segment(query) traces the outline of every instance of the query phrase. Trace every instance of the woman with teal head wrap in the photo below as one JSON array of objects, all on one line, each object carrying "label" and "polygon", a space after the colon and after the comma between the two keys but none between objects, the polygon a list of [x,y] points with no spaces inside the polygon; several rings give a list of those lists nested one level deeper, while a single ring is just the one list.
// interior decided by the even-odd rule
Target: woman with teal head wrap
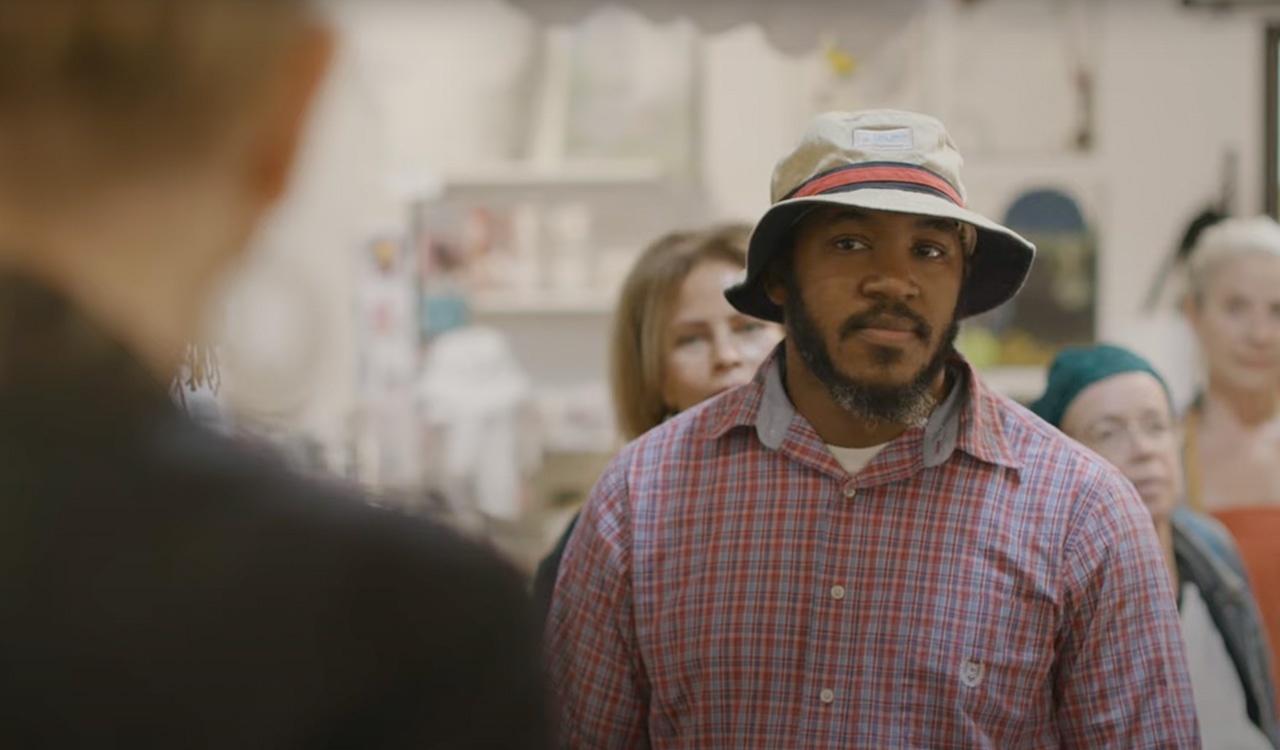
[{"label": "woman with teal head wrap", "polygon": [[1152,516],[1154,527],[1162,543],[1179,603],[1204,747],[1280,748],[1274,685],[1271,676],[1271,656],[1260,614],[1232,536],[1220,524],[1183,506],[1184,477],[1171,399],[1165,381],[1146,359],[1126,349],[1104,344],[1063,350],[1052,362],[1045,393],[1030,406],[1034,413],[1115,465],[1134,484]]}]

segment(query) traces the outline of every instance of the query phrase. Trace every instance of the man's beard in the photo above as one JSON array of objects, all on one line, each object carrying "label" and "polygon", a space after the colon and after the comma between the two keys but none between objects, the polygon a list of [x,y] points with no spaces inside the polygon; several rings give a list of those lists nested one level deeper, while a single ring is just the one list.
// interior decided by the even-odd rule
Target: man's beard
[{"label": "man's beard", "polygon": [[[827,389],[834,401],[849,414],[873,423],[917,426],[926,422],[935,405],[932,389],[948,358],[953,355],[958,323],[955,314],[929,359],[916,375],[903,384],[889,385],[870,383],[846,376],[838,370],[793,278],[786,278],[787,294],[784,313],[786,331],[809,370]],[[839,339],[843,340],[876,320],[889,316],[910,320],[914,325],[913,333],[927,343],[932,339],[932,327],[917,314],[901,303],[881,302],[864,312],[850,317],[839,329]],[[902,358],[903,352],[893,347],[872,347],[871,360],[885,368]]]}]

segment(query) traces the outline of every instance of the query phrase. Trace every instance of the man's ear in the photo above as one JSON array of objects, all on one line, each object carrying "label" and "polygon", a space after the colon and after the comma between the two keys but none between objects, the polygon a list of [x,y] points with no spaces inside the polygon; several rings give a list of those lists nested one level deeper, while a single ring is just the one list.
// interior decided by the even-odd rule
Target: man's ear
[{"label": "man's ear", "polygon": [[280,61],[277,73],[278,83],[266,93],[270,98],[261,109],[260,125],[253,144],[255,164],[251,178],[255,192],[266,206],[275,203],[287,189],[307,123],[309,112],[334,55],[335,39],[333,31],[324,24],[312,22],[300,31]]}]

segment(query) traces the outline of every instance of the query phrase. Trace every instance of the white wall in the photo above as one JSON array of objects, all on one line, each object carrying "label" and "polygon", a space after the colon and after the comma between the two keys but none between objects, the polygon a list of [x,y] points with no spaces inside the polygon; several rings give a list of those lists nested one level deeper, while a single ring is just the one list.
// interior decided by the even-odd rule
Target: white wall
[{"label": "white wall", "polygon": [[224,390],[221,395],[239,415],[267,429],[301,430],[331,446],[339,443],[353,406],[355,341],[352,323],[352,279],[354,251],[375,229],[400,225],[402,212],[387,186],[388,156],[382,134],[349,44],[340,46],[329,78],[320,93],[288,199],[262,229],[249,258],[228,291],[225,317],[211,336],[221,343]]},{"label": "white wall", "polygon": [[1168,310],[1160,321],[1142,320],[1139,307],[1158,265],[1175,246],[1191,217],[1219,197],[1224,152],[1231,148],[1239,155],[1236,212],[1250,213],[1262,211],[1264,100],[1264,21],[1256,13],[1189,11],[1172,2],[1144,1],[1108,4],[1099,97],[1101,159],[1107,184],[1106,227],[1100,261],[1102,335],[1132,345],[1154,359],[1169,376],[1180,400],[1188,397],[1195,375],[1184,363],[1193,353],[1186,333]]}]

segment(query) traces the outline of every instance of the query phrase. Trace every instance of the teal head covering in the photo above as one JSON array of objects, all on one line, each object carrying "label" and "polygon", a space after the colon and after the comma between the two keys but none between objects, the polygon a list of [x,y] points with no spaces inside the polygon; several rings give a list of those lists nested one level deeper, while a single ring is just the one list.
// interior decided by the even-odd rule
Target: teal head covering
[{"label": "teal head covering", "polygon": [[1165,381],[1147,360],[1127,349],[1111,345],[1100,344],[1087,347],[1073,347],[1062,350],[1051,364],[1045,393],[1030,406],[1031,410],[1050,424],[1060,428],[1063,417],[1071,403],[1090,385],[1113,376],[1134,372],[1143,372],[1151,375],[1160,383],[1167,397],[1171,395]]}]

